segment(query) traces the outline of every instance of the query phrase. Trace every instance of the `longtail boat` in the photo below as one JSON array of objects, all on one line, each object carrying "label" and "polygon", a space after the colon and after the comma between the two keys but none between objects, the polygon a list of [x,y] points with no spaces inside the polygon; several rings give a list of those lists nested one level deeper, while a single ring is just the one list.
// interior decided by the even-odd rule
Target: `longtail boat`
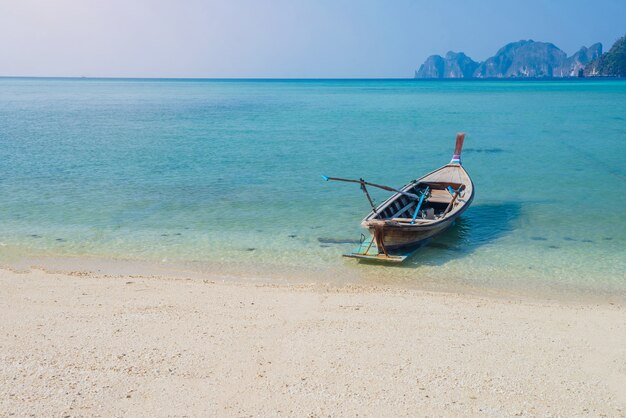
[{"label": "longtail boat", "polygon": [[[461,154],[465,133],[458,133],[456,137],[456,145],[451,162],[409,183],[399,189],[368,182],[362,179],[354,180],[322,176],[326,180],[330,180],[359,183],[373,209],[362,221],[361,225],[369,231],[371,237],[362,239],[359,247],[349,254],[343,254],[347,257],[392,262],[402,262],[427,240],[439,234],[451,226],[454,222],[470,205],[474,197],[474,186],[468,174],[461,164]],[[394,192],[392,196],[376,207],[367,190],[367,185]]]}]

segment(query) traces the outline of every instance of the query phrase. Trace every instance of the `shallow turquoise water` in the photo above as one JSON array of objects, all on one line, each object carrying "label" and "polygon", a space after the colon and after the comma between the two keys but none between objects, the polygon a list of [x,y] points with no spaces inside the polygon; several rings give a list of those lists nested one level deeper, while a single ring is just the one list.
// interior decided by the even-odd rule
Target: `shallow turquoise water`
[{"label": "shallow turquoise water", "polygon": [[[77,255],[192,263],[229,272],[310,271],[327,276],[340,275],[358,280],[395,280],[409,283],[458,281],[477,286],[542,286],[618,292],[626,291],[625,223],[626,82],[614,81],[387,81],[289,81],[14,79],[0,79],[0,258],[7,260],[33,255]],[[468,132],[462,162],[474,180],[477,193],[472,207],[454,228],[422,250],[404,266],[392,268],[360,263],[339,257],[355,245],[342,241],[357,240],[362,232],[358,224],[370,207],[357,186],[322,182],[320,174],[358,178],[398,186],[450,161],[456,131]],[[374,192],[380,202],[387,194]]]}]

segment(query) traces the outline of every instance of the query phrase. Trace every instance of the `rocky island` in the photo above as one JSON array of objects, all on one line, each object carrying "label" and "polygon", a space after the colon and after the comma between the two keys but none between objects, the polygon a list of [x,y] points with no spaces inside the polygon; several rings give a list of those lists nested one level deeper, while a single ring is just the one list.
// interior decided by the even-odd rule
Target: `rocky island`
[{"label": "rocky island", "polygon": [[603,76],[626,77],[626,35],[616,41],[615,43],[609,51],[588,64],[584,70],[584,76]]},{"label": "rocky island", "polygon": [[524,40],[510,43],[499,49],[495,55],[482,62],[475,61],[462,52],[449,52],[443,57],[439,55],[430,55],[415,73],[415,78],[426,79],[459,78],[553,78],[595,76],[626,76],[626,36],[619,39],[608,53],[602,54],[602,44],[598,43],[582,48],[572,55],[568,57],[566,53],[552,43]]}]

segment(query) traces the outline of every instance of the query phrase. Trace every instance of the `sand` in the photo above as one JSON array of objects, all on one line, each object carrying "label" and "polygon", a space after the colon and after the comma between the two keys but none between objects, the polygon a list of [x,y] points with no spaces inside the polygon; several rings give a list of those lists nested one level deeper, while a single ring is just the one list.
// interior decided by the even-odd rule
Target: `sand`
[{"label": "sand", "polygon": [[60,274],[34,270],[19,272],[3,269],[0,278],[0,415],[75,416],[347,416],[588,415],[626,416],[626,315],[620,303],[562,302],[441,293],[390,287],[285,284],[158,277],[106,276],[89,273]]}]

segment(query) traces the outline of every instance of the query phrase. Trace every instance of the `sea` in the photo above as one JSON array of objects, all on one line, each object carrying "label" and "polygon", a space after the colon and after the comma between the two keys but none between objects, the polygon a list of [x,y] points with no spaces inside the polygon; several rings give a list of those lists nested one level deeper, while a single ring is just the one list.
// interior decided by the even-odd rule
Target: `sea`
[{"label": "sea", "polygon": [[[63,260],[68,269],[78,260],[137,263],[213,277],[276,280],[303,280],[308,283],[324,283],[422,287],[426,289],[471,289],[481,292],[533,292],[544,296],[565,293],[626,296],[626,80],[492,80],[474,81],[376,80],[285,80],[0,78],[0,266],[46,266],[46,260]],[[467,133],[461,161],[475,183],[475,201],[454,226],[425,245],[402,265],[390,266],[344,258],[367,232],[359,224],[371,207],[358,185],[323,181],[322,175],[359,179],[397,188],[449,162],[457,131]],[[377,203],[390,196],[385,190],[369,189]]]}]

